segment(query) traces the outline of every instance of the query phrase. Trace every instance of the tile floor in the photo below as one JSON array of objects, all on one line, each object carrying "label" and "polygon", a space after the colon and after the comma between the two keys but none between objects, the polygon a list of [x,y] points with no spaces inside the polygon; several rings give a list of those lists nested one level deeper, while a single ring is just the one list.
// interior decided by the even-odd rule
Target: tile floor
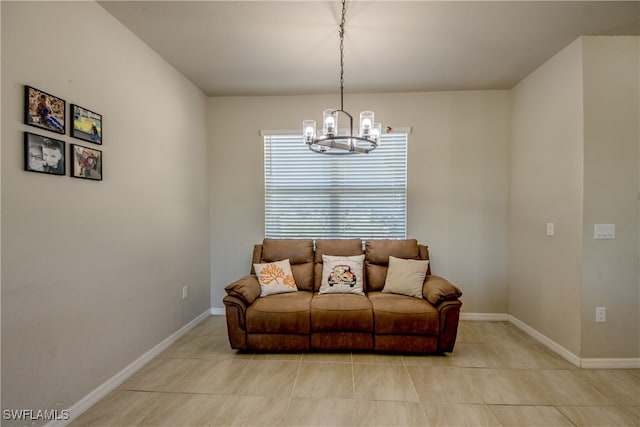
[{"label": "tile floor", "polygon": [[70,426],[169,426],[219,426],[256,425],[279,426],[625,426],[640,426],[640,370],[584,370],[576,368],[507,322],[461,321],[456,348],[452,354],[444,356],[410,356],[342,353],[334,354],[241,354],[229,349],[224,316],[210,316],[73,422]]}]

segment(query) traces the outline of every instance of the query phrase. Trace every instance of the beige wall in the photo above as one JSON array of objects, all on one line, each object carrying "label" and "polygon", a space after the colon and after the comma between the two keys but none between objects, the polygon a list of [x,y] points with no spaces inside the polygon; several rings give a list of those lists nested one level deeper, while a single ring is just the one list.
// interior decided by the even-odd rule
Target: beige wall
[{"label": "beige wall", "polygon": [[[430,245],[434,273],[442,275],[459,284],[463,290],[464,312],[506,313],[507,246],[508,120],[508,91],[478,91],[472,92],[401,93],[357,95],[345,93],[345,108],[355,114],[364,109],[372,109],[384,126],[413,127],[413,132],[409,138],[408,167],[408,236]],[[305,118],[319,118],[323,109],[339,103],[339,96],[316,96],[209,98],[211,248],[212,307],[221,309],[225,285],[249,272],[252,245],[264,238],[264,185],[263,144],[260,129],[298,129]]]},{"label": "beige wall", "polygon": [[[2,236],[1,225],[0,227],[0,293],[1,295],[2,285],[1,264],[2,254],[1,250],[2,246]],[[0,189],[2,184],[2,149],[0,143]],[[2,341],[0,338],[0,381],[2,377]],[[2,199],[0,196],[0,226],[2,222]],[[1,296],[0,299],[0,329],[2,324],[1,317],[2,319],[2,311]],[[0,30],[0,57],[1,59],[2,51],[1,47],[2,45],[2,33]],[[0,2],[0,24],[2,19],[2,5]],[[2,401],[2,387],[0,387],[0,406]],[[2,102],[0,102],[0,119],[2,116]],[[0,120],[0,135],[2,135],[2,120]],[[2,85],[0,85],[0,101],[2,98]],[[1,65],[0,68],[0,82],[2,75]]]},{"label": "beige wall", "polygon": [[[207,169],[206,96],[94,2],[2,2],[2,193],[2,407],[14,409],[66,409],[210,307]],[[100,182],[23,171],[23,131],[52,136],[72,144],[83,142],[23,124],[23,84],[31,85],[103,114],[104,122],[104,145],[91,147],[103,150],[104,180]],[[191,296],[186,300],[181,300],[181,285],[191,285]]]},{"label": "beige wall", "polygon": [[[509,276],[508,305],[510,314],[577,355],[580,349],[582,229],[582,174],[583,164],[582,143],[583,139],[581,41],[577,40],[517,85],[511,92],[511,126],[509,212]],[[555,224],[555,236],[546,236],[546,225],[549,221]]]},{"label": "beige wall", "polygon": [[[638,37],[582,37],[566,48],[512,89],[509,227],[509,313],[583,359],[596,358],[637,358],[640,323],[638,257],[638,152],[639,140]],[[593,240],[594,223],[616,223],[616,240]],[[607,323],[595,323],[595,306],[607,307]],[[545,236],[546,222],[555,222],[555,237]]]},{"label": "beige wall", "polygon": [[[638,208],[639,174],[638,164],[640,133],[638,118],[640,114],[638,77],[640,73],[638,48],[640,44],[640,37],[583,37],[584,93],[584,217],[582,311],[582,358],[640,357],[638,350],[640,337],[639,272],[638,256],[639,252],[638,232],[640,221]],[[616,225],[616,240],[593,240],[595,223],[611,223]],[[597,306],[607,307],[607,323],[595,323],[595,310]]]}]

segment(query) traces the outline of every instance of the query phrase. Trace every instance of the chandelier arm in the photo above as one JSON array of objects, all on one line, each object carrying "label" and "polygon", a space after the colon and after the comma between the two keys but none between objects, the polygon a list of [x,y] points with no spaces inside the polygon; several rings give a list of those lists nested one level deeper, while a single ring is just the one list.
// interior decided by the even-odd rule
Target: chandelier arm
[{"label": "chandelier arm", "polygon": [[[308,145],[309,149],[314,152],[324,154],[345,154],[368,153],[376,149],[378,145],[377,143],[362,137],[343,135],[344,136],[322,137],[318,138]],[[356,145],[357,141],[365,143],[364,145]],[[337,149],[343,151],[333,151],[327,149]]]},{"label": "chandelier arm", "polygon": [[349,136],[353,136],[353,116],[348,112],[342,109],[338,110],[334,110],[337,112],[340,112],[348,116],[350,123],[349,132]]}]

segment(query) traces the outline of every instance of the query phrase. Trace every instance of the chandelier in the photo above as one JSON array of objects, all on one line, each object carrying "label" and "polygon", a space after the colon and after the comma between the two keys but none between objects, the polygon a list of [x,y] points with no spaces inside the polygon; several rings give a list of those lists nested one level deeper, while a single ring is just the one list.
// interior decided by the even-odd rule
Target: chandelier
[{"label": "chandelier", "polygon": [[[345,5],[346,0],[342,0],[342,14],[339,33],[340,41],[340,109],[327,109],[323,111],[323,122],[321,131],[318,135],[315,120],[304,120],[302,125],[304,142],[308,145],[309,149],[317,153],[330,154],[340,154],[369,153],[378,147],[381,131],[381,123],[374,123],[374,111],[364,111],[360,113],[360,126],[357,134],[354,133],[353,116],[344,110],[344,32],[346,10]],[[338,122],[339,113],[347,117],[349,121],[349,129],[341,134],[339,133]]]}]

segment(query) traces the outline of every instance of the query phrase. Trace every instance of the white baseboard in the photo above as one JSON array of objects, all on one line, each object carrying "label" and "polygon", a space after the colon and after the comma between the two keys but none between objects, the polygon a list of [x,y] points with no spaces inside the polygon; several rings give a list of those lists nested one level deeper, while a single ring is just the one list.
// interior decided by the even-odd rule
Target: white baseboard
[{"label": "white baseboard", "polygon": [[574,366],[585,369],[640,369],[640,358],[581,358],[543,334],[511,315],[504,313],[461,313],[460,319],[470,321],[508,321],[521,330],[566,360]]},{"label": "white baseboard", "polygon": [[582,358],[581,361],[581,367],[585,369],[640,369],[640,358]]},{"label": "white baseboard", "polygon": [[66,426],[105,396],[112,391],[116,389],[119,385],[184,335],[195,326],[210,315],[210,310],[207,310],[201,314],[157,345],[137,359],[115,375],[74,404],[68,408],[69,416],[69,420],[57,420],[49,423],[44,427],[62,427]]},{"label": "white baseboard", "polygon": [[539,332],[518,319],[506,313],[461,313],[460,320],[479,321],[507,321],[511,323],[515,326],[553,351],[571,363],[575,366],[580,367],[580,358],[571,352]]},{"label": "white baseboard", "polygon": [[224,307],[212,307],[210,311],[211,315],[226,315],[226,312]]},{"label": "white baseboard", "polygon": [[513,316],[509,315],[509,321],[521,330],[529,335],[566,360],[570,363],[577,367],[581,367],[581,358],[570,351],[533,328]]},{"label": "white baseboard", "polygon": [[505,313],[466,313],[462,312],[460,316],[460,320],[477,321],[509,321],[509,315]]}]

